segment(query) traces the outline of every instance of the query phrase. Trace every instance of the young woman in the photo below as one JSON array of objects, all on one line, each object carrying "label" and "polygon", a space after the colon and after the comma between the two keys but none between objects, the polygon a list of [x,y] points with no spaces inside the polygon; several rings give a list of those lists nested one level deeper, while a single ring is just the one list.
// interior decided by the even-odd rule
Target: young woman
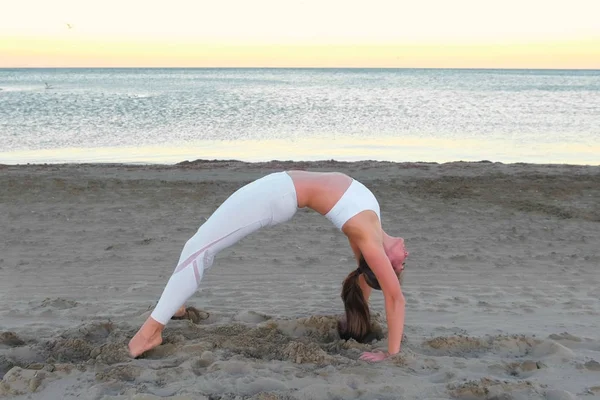
[{"label": "young woman", "polygon": [[211,267],[216,254],[258,229],[288,221],[294,216],[298,208],[308,207],[323,215],[345,234],[359,264],[358,268],[349,274],[344,282],[342,294],[346,310],[346,324],[340,335],[361,340],[368,334],[370,323],[367,302],[372,286],[383,291],[388,329],[388,352],[363,353],[359,359],[370,361],[379,361],[399,352],[404,325],[405,301],[400,287],[399,276],[403,269],[404,260],[408,256],[403,239],[390,236],[384,232],[381,225],[379,204],[372,192],[359,182],[342,173],[324,173],[300,171],[286,171],[271,174],[252,182],[236,191],[223,203],[185,244],[178,263],[162,294],[156,307],[149,317],[129,343],[130,356],[136,357],[162,343],[162,331],[170,318],[185,313],[184,304],[198,288],[205,270]]}]

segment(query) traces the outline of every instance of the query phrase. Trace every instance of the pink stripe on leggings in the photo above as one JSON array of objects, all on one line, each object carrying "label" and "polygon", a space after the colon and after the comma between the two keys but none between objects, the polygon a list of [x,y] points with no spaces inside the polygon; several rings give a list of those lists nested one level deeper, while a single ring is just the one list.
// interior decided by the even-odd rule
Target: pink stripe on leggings
[{"label": "pink stripe on leggings", "polygon": [[[177,266],[173,274],[175,274],[179,272],[191,264],[200,254],[221,241],[236,233],[241,230],[246,228],[253,224],[250,224],[243,227],[239,228],[232,232],[210,243],[190,256],[182,263]],[[255,223],[260,221],[256,221]]]},{"label": "pink stripe on leggings", "polygon": [[197,261],[194,260],[193,262],[193,266],[195,278],[198,285],[200,285],[201,279],[200,273],[198,268]]}]

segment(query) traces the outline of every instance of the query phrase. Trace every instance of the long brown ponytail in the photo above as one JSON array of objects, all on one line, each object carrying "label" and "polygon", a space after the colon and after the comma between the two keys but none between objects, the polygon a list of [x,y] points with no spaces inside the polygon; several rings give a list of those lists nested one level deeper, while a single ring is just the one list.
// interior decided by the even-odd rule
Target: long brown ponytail
[{"label": "long brown ponytail", "polygon": [[349,274],[343,282],[341,296],[344,304],[346,319],[345,324],[339,324],[338,329],[341,338],[346,340],[351,339],[362,342],[370,336],[371,330],[370,311],[359,284],[359,277],[361,273],[360,269],[356,269]]}]

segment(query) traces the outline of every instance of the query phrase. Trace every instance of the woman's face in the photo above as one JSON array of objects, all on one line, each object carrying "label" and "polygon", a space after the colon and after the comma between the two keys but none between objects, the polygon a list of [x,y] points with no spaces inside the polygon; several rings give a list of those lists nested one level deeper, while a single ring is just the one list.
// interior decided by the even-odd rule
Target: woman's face
[{"label": "woman's face", "polygon": [[397,245],[394,247],[392,252],[388,253],[388,257],[393,268],[396,273],[399,274],[403,271],[405,262],[409,254],[405,246],[404,239],[399,238]]}]

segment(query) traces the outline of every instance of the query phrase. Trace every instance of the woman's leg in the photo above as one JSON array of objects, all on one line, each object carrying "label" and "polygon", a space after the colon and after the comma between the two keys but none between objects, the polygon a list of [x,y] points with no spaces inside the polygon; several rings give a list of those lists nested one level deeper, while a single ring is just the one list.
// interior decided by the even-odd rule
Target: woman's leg
[{"label": "woman's leg", "polygon": [[153,319],[165,325],[175,313],[198,289],[205,270],[211,267],[215,256],[224,249],[236,243],[253,232],[267,225],[265,214],[270,214],[264,210],[254,210],[246,215],[247,218],[237,218],[235,211],[241,210],[230,197],[224,204],[222,208],[218,209],[199,229],[194,236],[187,241],[182,251],[179,263],[169,280],[156,306],[151,315]]},{"label": "woman's leg", "polygon": [[131,341],[129,345],[131,355],[135,357],[161,343],[160,334],[167,322],[197,290],[205,270],[211,267],[215,256],[224,249],[234,244],[246,236],[262,227],[274,225],[291,219],[297,209],[295,189],[290,177],[285,172],[266,176],[243,187],[230,196],[210,217],[186,243],[182,251],[177,267],[167,283],[157,305],[151,315]]}]

